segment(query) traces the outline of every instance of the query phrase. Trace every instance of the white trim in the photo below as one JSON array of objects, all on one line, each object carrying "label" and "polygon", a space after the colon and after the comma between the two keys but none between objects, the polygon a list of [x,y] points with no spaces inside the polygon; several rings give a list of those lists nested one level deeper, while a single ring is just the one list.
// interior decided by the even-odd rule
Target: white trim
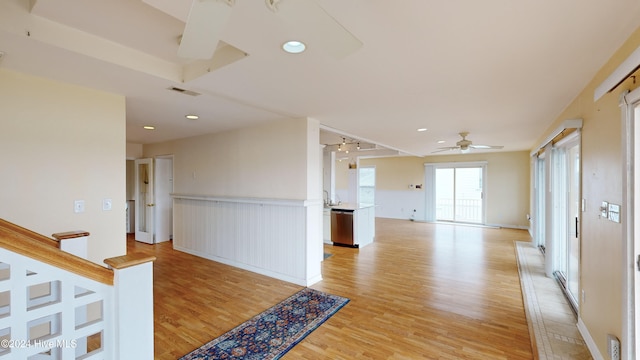
[{"label": "white trim", "polygon": [[581,129],[577,128],[575,132],[572,133],[561,139],[553,145],[553,147],[558,148],[563,148],[561,147],[568,148],[577,145],[581,145]]},{"label": "white trim", "polygon": [[[499,228],[515,229],[524,230],[528,230],[530,233],[530,227],[528,226],[517,225],[507,224],[501,224],[487,223],[483,226]],[[473,223],[469,225],[477,225]]]},{"label": "white trim", "polygon": [[585,342],[594,360],[605,360],[605,359],[600,352],[596,344],[588,330],[586,326],[582,320],[582,318],[578,318],[577,327]]},{"label": "white trim", "polygon": [[564,121],[563,121],[561,125],[554,130],[545,140],[530,153],[530,156],[537,156],[538,152],[548,144],[558,135],[567,129],[581,129],[583,125],[583,119],[569,119]]},{"label": "white trim", "polygon": [[464,162],[460,162],[424,163],[425,171],[425,215],[424,220],[427,222],[432,222],[437,221],[435,211],[435,175],[435,171],[431,171],[440,168],[481,168],[482,172],[482,208],[481,223],[471,223],[469,224],[482,225],[486,225],[487,207],[488,173],[488,161],[476,161]]},{"label": "white trim", "polygon": [[447,168],[454,167],[458,168],[477,167],[486,166],[488,163],[488,161],[473,161],[471,162],[448,162],[424,163],[424,166],[433,166],[436,168]]},{"label": "white trim", "polygon": [[619,104],[621,108],[623,155],[623,206],[624,210],[623,221],[623,239],[624,243],[623,250],[623,259],[621,263],[623,270],[622,339],[621,339],[623,359],[635,360],[638,340],[636,332],[637,321],[636,302],[637,298],[636,293],[640,290],[635,287],[637,275],[635,261],[637,251],[636,246],[635,223],[636,214],[635,207],[635,173],[634,169],[636,164],[635,151],[640,144],[635,143],[636,122],[640,120],[635,118],[635,108],[640,105],[640,88],[630,93],[626,91],[621,94]]},{"label": "white trim", "polygon": [[594,91],[594,101],[598,100],[604,95],[615,88],[640,66],[640,46],[612,72]]},{"label": "white trim", "polygon": [[315,205],[323,205],[323,199],[300,200],[294,199],[278,199],[256,198],[229,197],[210,195],[188,194],[172,193],[171,196],[175,199],[180,199],[201,200],[221,202],[269,205],[294,206],[305,207]]}]

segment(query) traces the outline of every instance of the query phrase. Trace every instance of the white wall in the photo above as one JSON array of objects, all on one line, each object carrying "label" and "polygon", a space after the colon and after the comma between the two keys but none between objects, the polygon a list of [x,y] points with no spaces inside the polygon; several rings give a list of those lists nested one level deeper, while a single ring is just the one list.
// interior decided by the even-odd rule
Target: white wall
[{"label": "white wall", "polygon": [[[185,139],[144,146],[144,157],[150,157],[170,154],[174,155],[174,192],[179,193],[239,197],[286,199],[308,199],[308,186],[307,141],[307,119],[289,119],[272,123],[223,133],[198,136]],[[318,145],[319,139],[314,144]]]},{"label": "white wall", "polygon": [[174,201],[174,247],[187,252],[306,286],[321,279],[322,236],[321,164],[318,121],[310,119],[286,119],[253,127],[144,146],[144,157],[172,154],[174,159],[174,193],[189,196]]},{"label": "white wall", "polygon": [[[102,261],[106,258],[126,254],[125,220],[125,99],[121,96],[0,69],[0,155],[0,217],[48,236],[57,232],[76,230],[85,230],[91,233],[88,246],[88,256],[90,260],[104,266]],[[74,214],[74,200],[85,200],[85,213]],[[102,211],[102,201],[105,197],[112,199],[113,207],[112,211]]]}]

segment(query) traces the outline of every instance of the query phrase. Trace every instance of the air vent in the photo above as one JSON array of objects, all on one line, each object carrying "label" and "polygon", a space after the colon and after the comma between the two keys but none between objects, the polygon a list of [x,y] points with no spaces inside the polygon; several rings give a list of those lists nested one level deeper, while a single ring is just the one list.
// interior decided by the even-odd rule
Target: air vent
[{"label": "air vent", "polygon": [[202,94],[193,91],[180,88],[176,87],[171,87],[167,89],[169,90],[181,93],[186,95],[193,96],[198,96]]}]

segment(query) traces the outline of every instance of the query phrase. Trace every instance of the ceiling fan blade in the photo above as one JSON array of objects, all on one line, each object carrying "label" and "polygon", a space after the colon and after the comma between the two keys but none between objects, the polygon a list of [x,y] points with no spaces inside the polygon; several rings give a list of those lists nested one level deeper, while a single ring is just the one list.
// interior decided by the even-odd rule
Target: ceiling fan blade
[{"label": "ceiling fan blade", "polygon": [[458,150],[461,148],[456,146],[457,147],[442,147],[435,151],[431,152],[432,153],[438,153],[448,151],[454,150]]},{"label": "ceiling fan blade", "polygon": [[477,149],[502,149],[503,147],[504,146],[499,146],[481,145],[468,145],[472,148]]},{"label": "ceiling fan blade", "polygon": [[306,42],[307,47],[317,46],[333,58],[338,59],[344,58],[361,48],[363,43],[350,32],[346,29],[313,0],[280,0],[274,2],[278,4],[274,9],[275,13],[283,19],[292,29],[296,34],[300,34],[300,41]]},{"label": "ceiling fan blade", "polygon": [[218,43],[220,35],[226,24],[232,12],[233,0],[193,0],[186,23],[178,51],[178,56],[182,58],[193,59],[210,59],[212,58]]}]

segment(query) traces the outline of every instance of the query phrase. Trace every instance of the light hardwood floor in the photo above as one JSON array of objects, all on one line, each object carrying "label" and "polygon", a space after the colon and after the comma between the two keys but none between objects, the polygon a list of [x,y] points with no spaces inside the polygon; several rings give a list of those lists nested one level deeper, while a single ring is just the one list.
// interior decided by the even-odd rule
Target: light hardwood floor
[{"label": "light hardwood floor", "polygon": [[[531,241],[527,231],[425,223],[377,218],[376,242],[361,249],[325,246],[325,252],[333,254],[322,263],[323,280],[312,288],[349,298],[351,302],[292,349],[283,359],[533,359],[518,275],[514,241]],[[154,265],[155,359],[176,359],[236,326],[298,291],[302,287],[196,257],[173,250],[170,242],[148,245],[129,240],[129,251],[144,252],[158,256]]]}]

